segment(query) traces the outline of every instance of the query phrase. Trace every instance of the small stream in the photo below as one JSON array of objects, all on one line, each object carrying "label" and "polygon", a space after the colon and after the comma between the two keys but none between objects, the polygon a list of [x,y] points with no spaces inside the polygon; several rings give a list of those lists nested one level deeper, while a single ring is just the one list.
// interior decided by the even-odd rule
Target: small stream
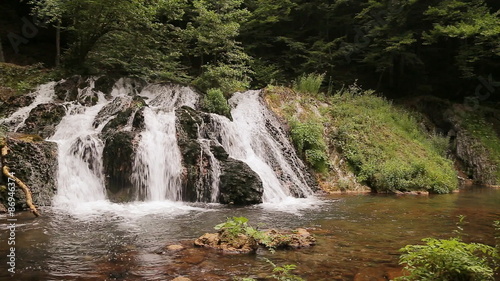
[{"label": "small stream", "polygon": [[[418,243],[421,238],[432,236],[446,239],[452,234],[458,214],[467,216],[466,239],[494,245],[493,220],[500,220],[500,189],[489,189],[476,187],[448,195],[415,196],[363,195],[333,195],[319,198],[293,199],[278,205],[272,204],[240,208],[223,206],[218,204],[189,204],[174,202],[156,202],[125,204],[112,204],[106,201],[79,204],[69,211],[52,208],[42,209],[44,217],[34,218],[28,213],[17,214],[16,237],[16,272],[13,278],[7,272],[6,260],[8,231],[5,223],[1,224],[0,241],[0,280],[170,280],[178,276],[185,276],[195,280],[232,280],[236,277],[263,278],[273,269],[263,258],[269,259],[280,265],[294,263],[298,268],[296,273],[307,280],[354,280],[355,275],[363,272],[377,276],[391,270],[398,270],[398,249],[410,243]],[[189,247],[191,241],[206,232],[213,232],[213,226],[225,220],[228,216],[246,216],[254,226],[264,224],[264,228],[286,228],[307,227],[317,236],[318,246],[294,251],[278,251],[273,254],[263,249],[252,255],[239,255],[223,254],[208,250]],[[166,244],[184,244],[188,249],[177,253],[155,254],[158,249]],[[1,220],[6,223],[6,216],[0,215]]]}]

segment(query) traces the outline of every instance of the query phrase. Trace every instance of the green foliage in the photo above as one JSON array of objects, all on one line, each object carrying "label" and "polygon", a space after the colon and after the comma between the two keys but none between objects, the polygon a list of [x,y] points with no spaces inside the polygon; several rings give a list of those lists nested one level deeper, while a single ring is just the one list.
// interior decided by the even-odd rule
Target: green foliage
[{"label": "green foliage", "polygon": [[267,236],[264,232],[260,231],[253,227],[248,224],[248,219],[245,217],[231,217],[233,218],[228,218],[226,222],[217,225],[213,228],[225,234],[230,239],[235,239],[241,234],[245,235],[254,239],[259,243],[267,246],[269,250],[274,251],[273,247],[269,246],[272,242],[269,236]]},{"label": "green foliage", "polygon": [[304,279],[292,273],[292,271],[296,269],[298,267],[294,264],[289,264],[281,266],[278,266],[268,259],[266,259],[267,262],[273,266],[273,273],[272,278],[279,281],[305,281]]},{"label": "green foliage", "polygon": [[320,74],[312,73],[308,75],[304,74],[297,79],[294,84],[294,90],[295,90],[302,93],[317,94],[319,93],[319,90],[321,86],[324,79],[325,74]]},{"label": "green foliage", "polygon": [[386,100],[376,96],[369,92],[364,92],[359,88],[354,86],[332,97],[330,102],[333,125],[337,130],[332,134],[333,142],[340,148],[352,167],[358,179],[365,182],[375,190],[384,192],[420,190],[424,189],[434,193],[446,193],[455,189],[458,184],[452,162],[444,157],[443,152],[446,139],[436,135],[428,136],[418,125],[414,116],[394,106]]},{"label": "green foliage", "polygon": [[209,89],[204,97],[202,104],[203,108],[207,111],[213,113],[220,114],[218,115],[230,116],[230,108],[228,103],[221,90],[219,89]]},{"label": "green foliage", "polygon": [[[447,239],[441,239],[429,238],[421,239],[426,245],[408,245],[400,250],[403,253],[400,258],[400,264],[405,264],[405,269],[410,275],[396,278],[397,281],[447,281],[451,280],[456,281],[480,281],[495,280],[494,274],[498,267],[500,256],[498,249],[481,243],[464,243],[459,236],[463,235],[463,229],[461,226],[464,222],[464,216],[460,216],[458,233],[458,237]],[[498,225],[497,221],[494,225]]]},{"label": "green foliage", "polygon": [[13,90],[15,94],[24,94],[35,89],[39,85],[50,81],[59,78],[58,72],[48,70],[44,68],[42,64],[37,64],[29,66],[19,66],[11,64],[5,63],[0,63],[0,85],[3,87],[9,88]]},{"label": "green foliage", "polygon": [[328,157],[326,151],[326,145],[323,138],[324,126],[318,121],[314,120],[310,120],[304,123],[297,120],[293,120],[290,122],[291,130],[291,137],[298,151],[316,171],[323,172],[327,170],[328,166]]}]

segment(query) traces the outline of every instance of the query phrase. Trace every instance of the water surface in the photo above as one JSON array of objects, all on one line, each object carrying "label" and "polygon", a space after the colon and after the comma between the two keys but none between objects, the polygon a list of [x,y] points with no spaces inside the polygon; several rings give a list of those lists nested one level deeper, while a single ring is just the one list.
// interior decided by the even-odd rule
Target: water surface
[{"label": "water surface", "polygon": [[[285,204],[272,204],[240,208],[223,206],[216,204],[187,204],[168,202],[140,203],[121,205],[99,202],[77,205],[69,211],[52,208],[43,209],[44,217],[34,219],[30,213],[17,214],[16,251],[16,273],[13,278],[7,272],[6,260],[8,231],[4,222],[0,234],[0,280],[169,280],[181,275],[189,277],[193,280],[231,280],[235,277],[265,277],[272,268],[263,258],[269,259],[278,264],[297,264],[297,274],[308,280],[351,280],[360,272],[385,272],[387,268],[398,270],[398,249],[408,244],[419,242],[421,238],[429,236],[447,238],[452,235],[458,215],[467,215],[466,240],[494,245],[493,220],[500,220],[500,189],[475,188],[449,195],[418,196],[360,195],[334,195],[317,199],[290,200]],[[275,228],[289,228],[306,227],[314,232],[318,240],[318,246],[294,251],[278,251],[274,254],[260,249],[256,255],[227,255],[208,250],[189,248],[182,252],[159,255],[154,252],[166,244],[185,244],[206,232],[213,232],[213,226],[225,220],[229,216],[247,216],[255,226],[262,224]]]}]

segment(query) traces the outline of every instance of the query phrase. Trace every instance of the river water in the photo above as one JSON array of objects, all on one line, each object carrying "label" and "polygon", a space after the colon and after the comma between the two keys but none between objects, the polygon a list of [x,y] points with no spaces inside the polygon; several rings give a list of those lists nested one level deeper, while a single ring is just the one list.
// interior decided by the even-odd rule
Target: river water
[{"label": "river water", "polygon": [[[296,273],[307,280],[354,280],[355,275],[382,276],[387,272],[398,270],[398,249],[408,244],[418,243],[424,237],[448,238],[452,235],[458,215],[467,215],[466,240],[494,244],[493,220],[500,220],[500,189],[490,189],[475,187],[451,195],[402,196],[362,194],[356,195],[331,195],[326,197],[302,199],[292,199],[288,202],[239,208],[223,206],[216,204],[189,204],[169,202],[136,203],[119,205],[103,201],[75,205],[70,211],[51,208],[42,209],[43,217],[35,218],[29,213],[17,213],[16,234],[16,273],[12,276],[7,272],[6,257],[8,251],[7,238],[9,234],[5,223],[1,224],[0,241],[0,280],[171,280],[178,276],[186,276],[194,280],[232,280],[239,277],[263,278],[273,269],[264,257],[279,265],[297,264]],[[317,247],[292,251],[278,251],[274,254],[262,249],[251,255],[231,255],[191,247],[191,241],[206,232],[214,232],[212,227],[230,216],[246,216],[254,226],[264,224],[263,228],[291,228],[304,227],[310,229],[317,238]],[[183,252],[157,254],[158,249],[165,245],[181,243],[187,247]],[[6,217],[1,215],[0,219],[6,223]]]}]

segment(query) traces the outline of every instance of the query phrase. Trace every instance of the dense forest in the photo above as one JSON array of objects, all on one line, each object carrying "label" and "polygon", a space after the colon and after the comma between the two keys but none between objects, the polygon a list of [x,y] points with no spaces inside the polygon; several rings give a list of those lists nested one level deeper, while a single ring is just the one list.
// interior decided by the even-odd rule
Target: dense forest
[{"label": "dense forest", "polygon": [[251,87],[256,88],[271,84],[286,84],[304,73],[324,74],[323,89],[327,92],[358,80],[363,87],[377,90],[392,98],[419,95],[434,95],[462,102],[492,101],[498,97],[495,92],[500,61],[500,31],[499,2],[492,0],[376,0],[349,0],[327,1],[279,0],[273,1],[251,0],[157,0],[143,1],[77,0],[73,1],[51,0],[32,0],[26,1],[6,0],[1,3],[0,35],[3,55],[0,60],[18,64],[31,64],[42,62],[45,67],[61,66],[65,74],[112,74],[136,76],[153,80],[170,80],[194,84],[203,90],[216,87],[227,93]]}]

